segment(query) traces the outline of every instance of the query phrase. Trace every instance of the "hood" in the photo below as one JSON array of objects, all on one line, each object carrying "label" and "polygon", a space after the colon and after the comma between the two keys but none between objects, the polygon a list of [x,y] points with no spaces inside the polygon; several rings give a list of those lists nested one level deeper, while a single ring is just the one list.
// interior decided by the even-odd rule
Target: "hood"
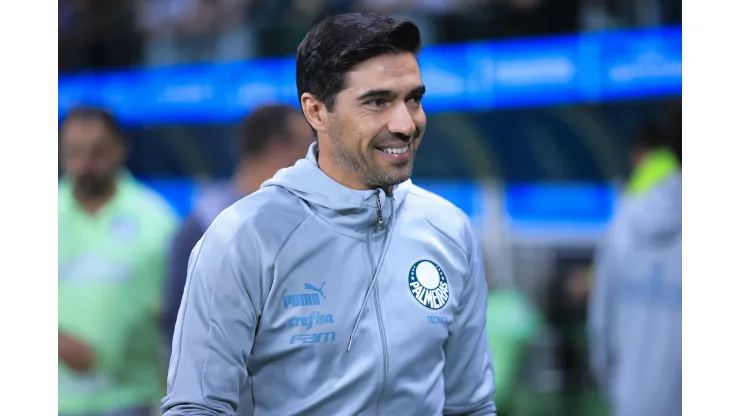
[{"label": "hood", "polygon": [[319,168],[317,159],[318,149],[315,141],[309,148],[306,158],[299,160],[294,166],[279,170],[273,178],[263,183],[262,188],[266,188],[274,186],[280,187],[300,198],[320,217],[338,230],[365,235],[370,227],[388,224],[394,212],[402,205],[406,195],[411,186],[410,180],[395,186],[390,196],[383,189],[368,190],[354,190],[346,187],[333,180]]},{"label": "hood", "polygon": [[682,184],[680,172],[668,178],[654,187],[651,191],[636,198],[633,207],[635,213],[632,217],[632,222],[638,234],[651,242],[665,241],[681,235],[682,227]]}]

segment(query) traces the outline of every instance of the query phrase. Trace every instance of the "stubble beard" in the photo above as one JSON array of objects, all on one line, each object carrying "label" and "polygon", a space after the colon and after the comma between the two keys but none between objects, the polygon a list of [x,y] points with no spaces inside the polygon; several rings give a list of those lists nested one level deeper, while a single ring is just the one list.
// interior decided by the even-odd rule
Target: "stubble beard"
[{"label": "stubble beard", "polygon": [[115,175],[95,175],[89,174],[78,177],[74,184],[74,192],[80,197],[86,199],[97,199],[106,197],[112,192],[115,185]]},{"label": "stubble beard", "polygon": [[[377,165],[372,156],[368,159],[348,148],[344,145],[340,133],[333,131],[330,137],[337,164],[347,173],[359,173],[361,181],[368,189],[389,188],[404,182],[410,178],[413,168],[413,162],[414,156],[412,153],[403,167],[384,169]],[[377,141],[377,137],[373,141]]]}]

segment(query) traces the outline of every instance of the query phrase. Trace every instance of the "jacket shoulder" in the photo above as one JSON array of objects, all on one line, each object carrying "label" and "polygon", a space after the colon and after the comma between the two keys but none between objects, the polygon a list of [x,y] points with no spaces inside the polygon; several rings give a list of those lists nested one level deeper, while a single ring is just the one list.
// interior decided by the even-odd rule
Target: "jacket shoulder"
[{"label": "jacket shoulder", "polygon": [[405,205],[406,210],[409,214],[425,221],[431,226],[451,240],[455,243],[469,255],[474,243],[474,236],[471,222],[466,213],[449,201],[438,195],[413,184],[406,198]]},{"label": "jacket shoulder", "polygon": [[237,201],[219,214],[207,230],[205,234],[224,246],[232,244],[243,247],[257,247],[266,253],[277,253],[289,237],[310,215],[297,197],[278,187],[267,187]]}]

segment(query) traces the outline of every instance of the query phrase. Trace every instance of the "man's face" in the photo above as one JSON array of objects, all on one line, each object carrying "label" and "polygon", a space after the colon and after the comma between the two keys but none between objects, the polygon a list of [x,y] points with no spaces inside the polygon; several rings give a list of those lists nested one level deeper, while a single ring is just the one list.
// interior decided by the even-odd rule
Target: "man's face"
[{"label": "man's face", "polygon": [[61,146],[60,151],[64,174],[70,178],[76,191],[82,196],[91,197],[102,196],[111,189],[124,156],[124,149],[122,144],[109,130],[101,120],[92,119],[72,119],[63,125],[61,135]]},{"label": "man's face", "polygon": [[421,100],[425,92],[416,58],[410,53],[382,55],[364,62],[346,74],[346,88],[337,94],[333,111],[329,115],[327,129],[336,162],[347,173],[356,177],[368,189],[387,188],[405,181],[411,176],[414,158],[420,144],[426,124],[426,117],[421,105]]}]

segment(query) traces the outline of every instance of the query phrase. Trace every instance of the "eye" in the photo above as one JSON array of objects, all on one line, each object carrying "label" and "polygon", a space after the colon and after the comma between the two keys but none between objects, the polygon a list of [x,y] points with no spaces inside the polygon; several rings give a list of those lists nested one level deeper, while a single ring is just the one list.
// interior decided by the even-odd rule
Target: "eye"
[{"label": "eye", "polygon": [[379,98],[375,99],[373,99],[366,102],[366,106],[367,105],[373,108],[381,108],[387,105],[388,103],[386,100]]},{"label": "eye", "polygon": [[420,96],[415,96],[410,99],[410,102],[414,104],[415,105],[420,106],[423,96],[419,95]]}]

